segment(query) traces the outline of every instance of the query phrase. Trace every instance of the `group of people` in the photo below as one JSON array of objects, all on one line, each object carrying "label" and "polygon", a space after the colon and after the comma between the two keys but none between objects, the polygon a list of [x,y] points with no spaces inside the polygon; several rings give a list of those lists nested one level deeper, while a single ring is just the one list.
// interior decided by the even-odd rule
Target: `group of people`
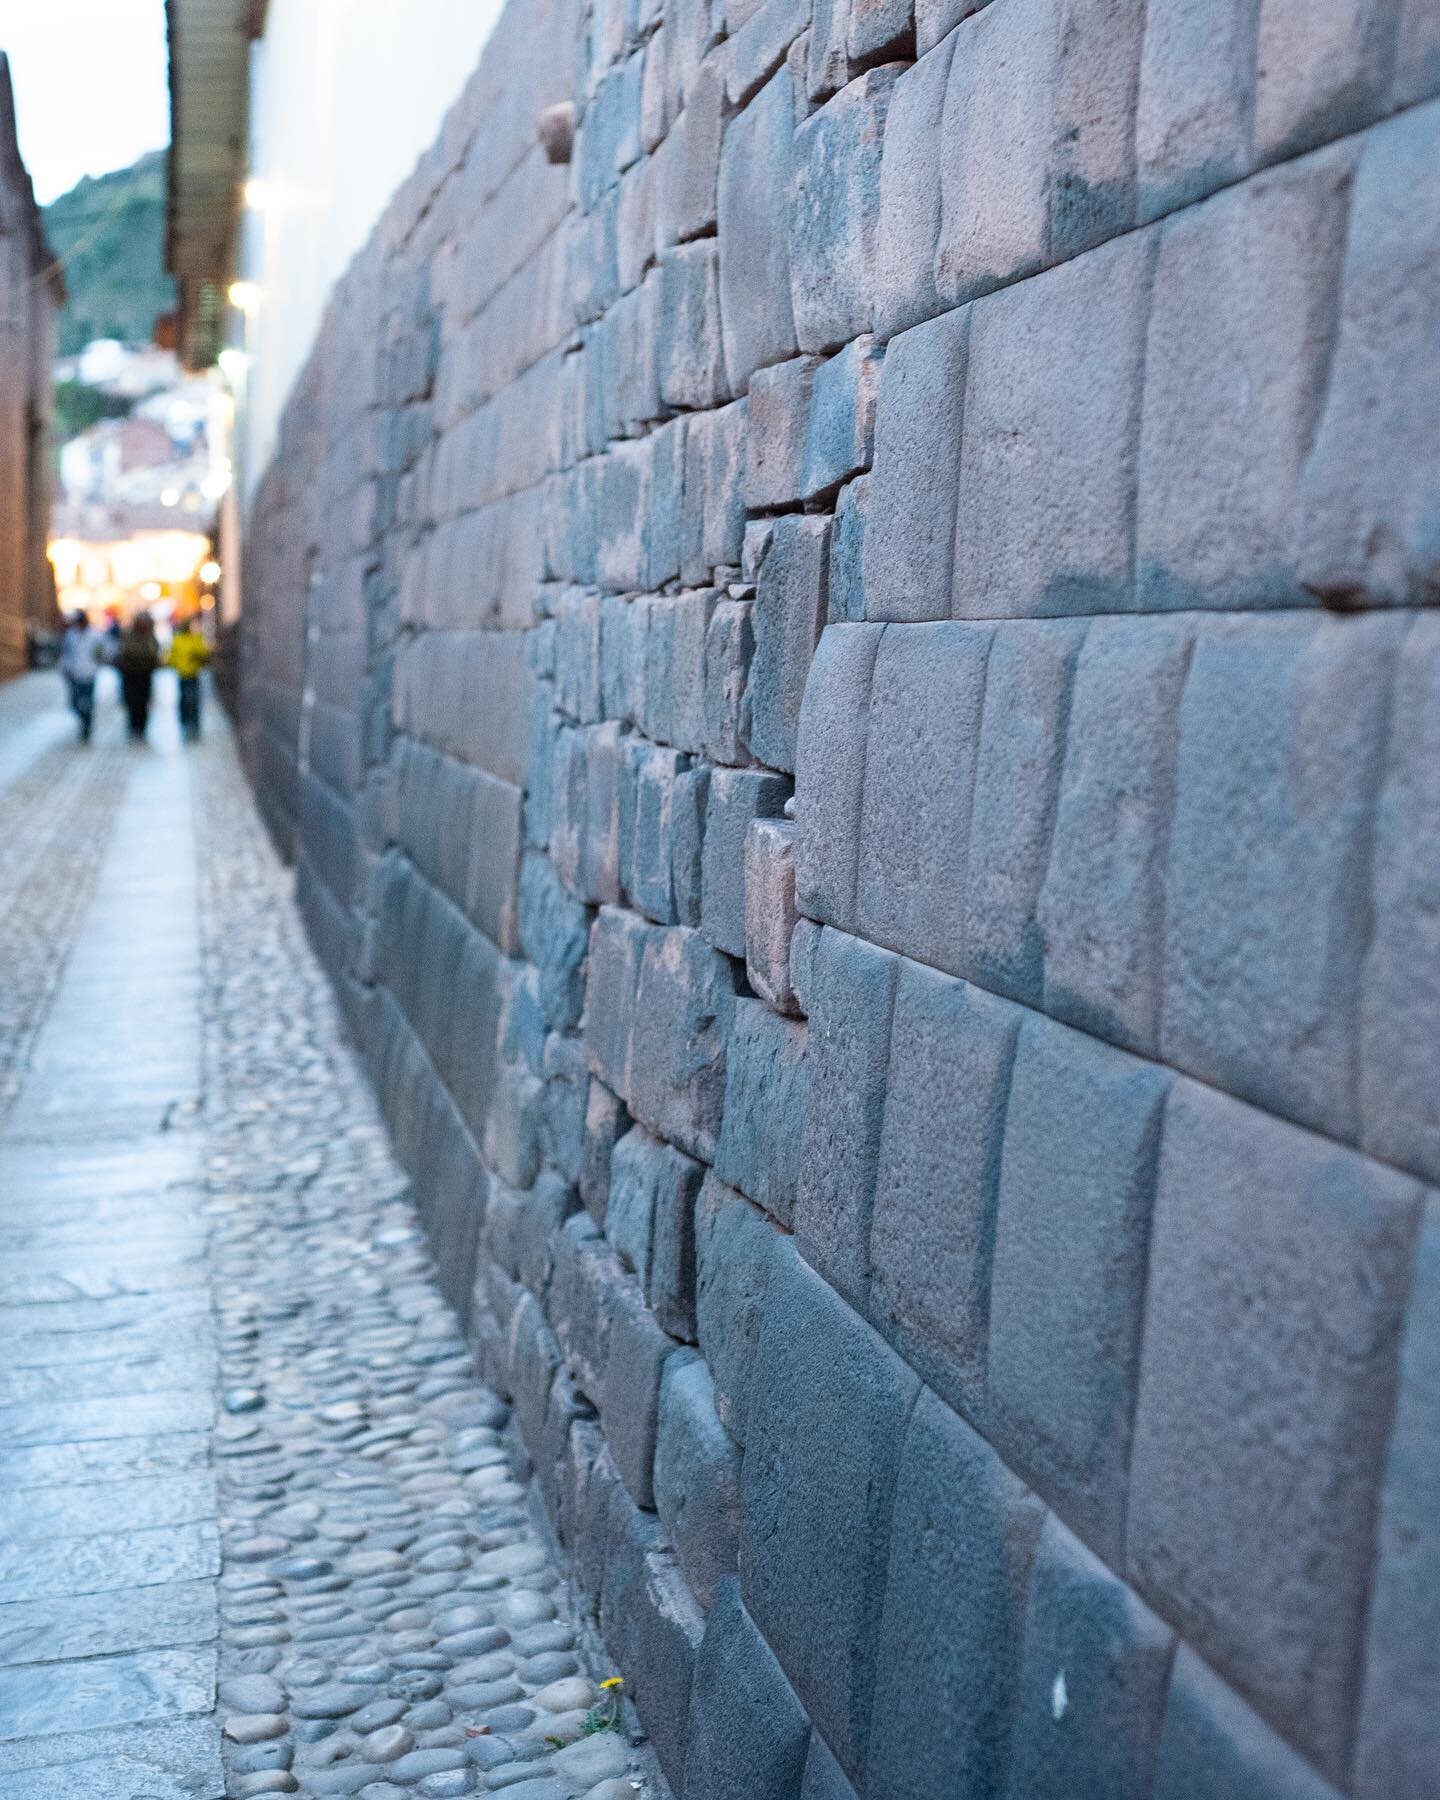
[{"label": "group of people", "polygon": [[101,667],[111,665],[118,673],[131,740],[144,739],[148,727],[154,675],[162,666],[174,668],[179,678],[179,714],[182,733],[188,741],[199,737],[201,712],[201,675],[211,651],[195,617],[176,622],[168,649],[163,650],[150,613],[139,611],[123,629],[115,620],[106,634],[96,630],[85,613],[79,610],[68,618],[58,666],[67,683],[71,707],[78,719],[81,741],[90,741],[93,729],[95,686]]}]

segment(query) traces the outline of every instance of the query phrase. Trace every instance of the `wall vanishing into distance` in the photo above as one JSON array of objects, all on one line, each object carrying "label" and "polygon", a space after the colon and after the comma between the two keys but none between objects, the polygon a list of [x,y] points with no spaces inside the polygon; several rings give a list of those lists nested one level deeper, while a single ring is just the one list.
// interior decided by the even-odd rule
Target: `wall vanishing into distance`
[{"label": "wall vanishing into distance", "polygon": [[[248,563],[244,732],[251,770],[380,1091],[488,1378],[509,1395],[551,1513],[677,1795],[693,1800],[1417,1798],[1440,1756],[1440,1081],[1440,106],[1440,8],[1431,0],[680,0],[513,0],[461,102],[337,292],[257,498]],[[579,123],[570,167],[546,164],[535,115],[573,98]]]}]

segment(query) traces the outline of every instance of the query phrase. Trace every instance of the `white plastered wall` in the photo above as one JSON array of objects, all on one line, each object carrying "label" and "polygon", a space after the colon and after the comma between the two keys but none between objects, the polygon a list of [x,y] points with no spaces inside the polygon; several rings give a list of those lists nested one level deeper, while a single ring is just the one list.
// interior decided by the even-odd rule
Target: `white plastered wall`
[{"label": "white plastered wall", "polygon": [[437,134],[441,121],[474,68],[504,0],[270,0],[264,37],[252,49],[250,173],[256,205],[248,206],[241,224],[241,275],[256,288],[254,309],[244,321],[244,344],[249,356],[239,450],[247,492],[265,469],[286,398],[315,338],[328,293],[366,238],[390,197]]}]

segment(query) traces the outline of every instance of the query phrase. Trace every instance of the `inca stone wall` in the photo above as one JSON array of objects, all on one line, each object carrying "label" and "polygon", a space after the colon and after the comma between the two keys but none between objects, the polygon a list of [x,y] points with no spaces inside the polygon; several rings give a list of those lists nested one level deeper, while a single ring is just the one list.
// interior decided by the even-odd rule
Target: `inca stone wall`
[{"label": "inca stone wall", "polygon": [[[676,1792],[687,1800],[1418,1799],[1440,1763],[1440,1081],[1440,320],[1440,9],[1433,0],[716,0],[514,0],[463,99],[338,292],[253,508],[243,715],[250,766],[371,1069],[486,1376],[508,1395],[551,1515]],[[574,101],[572,162],[546,163],[536,115]]]}]

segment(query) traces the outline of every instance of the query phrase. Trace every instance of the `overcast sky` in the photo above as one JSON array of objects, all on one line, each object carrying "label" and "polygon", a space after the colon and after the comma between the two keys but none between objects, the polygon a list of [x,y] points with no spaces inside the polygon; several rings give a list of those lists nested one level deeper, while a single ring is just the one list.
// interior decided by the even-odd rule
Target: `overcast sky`
[{"label": "overcast sky", "polygon": [[16,101],[20,148],[42,205],[69,189],[83,176],[100,174],[129,165],[145,152],[163,147],[170,138],[164,0],[0,0],[0,48],[9,54]]}]

